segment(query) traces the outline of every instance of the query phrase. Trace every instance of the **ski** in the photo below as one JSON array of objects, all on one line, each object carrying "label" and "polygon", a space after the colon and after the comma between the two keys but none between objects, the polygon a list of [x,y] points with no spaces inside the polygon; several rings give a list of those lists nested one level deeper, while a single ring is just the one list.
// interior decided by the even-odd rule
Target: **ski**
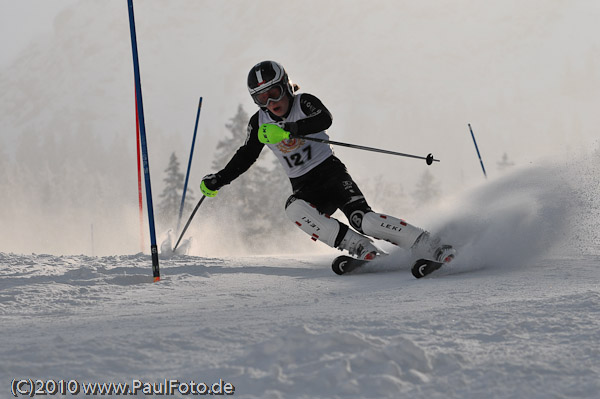
[{"label": "ski", "polygon": [[441,268],[444,262],[440,262],[428,259],[418,259],[414,264],[411,270],[412,273],[415,278],[420,278],[424,277],[437,270]]},{"label": "ski", "polygon": [[332,269],[335,274],[342,275],[348,273],[355,270],[360,267],[366,263],[371,262],[368,260],[363,260],[355,258],[346,255],[342,255],[335,258],[332,264]]},{"label": "ski", "polygon": [[[371,262],[371,260],[363,260],[344,255],[342,255],[335,258],[332,263],[332,271],[338,275],[343,275],[351,272],[361,267],[367,263]],[[422,258],[415,261],[411,269],[412,275],[416,278],[422,278],[441,268],[444,264],[450,262],[441,262],[429,259]]]}]

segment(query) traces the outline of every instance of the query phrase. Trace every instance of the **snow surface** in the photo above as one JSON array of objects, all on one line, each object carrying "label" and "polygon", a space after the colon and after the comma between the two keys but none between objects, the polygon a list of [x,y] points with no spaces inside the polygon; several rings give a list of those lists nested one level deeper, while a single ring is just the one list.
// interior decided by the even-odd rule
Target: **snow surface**
[{"label": "snow surface", "polygon": [[12,378],[76,379],[82,382],[131,382],[134,378],[153,383],[169,379],[202,381],[210,384],[221,379],[234,385],[237,398],[600,398],[600,251],[598,245],[598,156],[589,160],[561,166],[536,165],[478,187],[434,210],[427,216],[436,229],[459,244],[461,253],[453,264],[422,280],[413,279],[401,250],[370,266],[362,273],[339,277],[330,270],[331,255],[216,258],[177,255],[161,257],[162,281],[152,284],[150,257],[144,254],[100,257],[0,253],[0,360],[0,398],[9,397]]}]

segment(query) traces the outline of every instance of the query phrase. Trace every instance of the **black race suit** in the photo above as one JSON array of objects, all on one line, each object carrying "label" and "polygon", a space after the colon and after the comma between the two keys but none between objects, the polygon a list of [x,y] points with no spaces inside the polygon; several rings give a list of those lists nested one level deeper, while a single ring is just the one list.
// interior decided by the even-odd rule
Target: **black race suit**
[{"label": "black race suit", "polygon": [[[320,212],[330,215],[339,209],[344,213],[354,228],[362,232],[361,226],[362,216],[371,210],[359,188],[348,173],[344,165],[333,153],[325,159],[300,176],[290,178],[293,194],[287,201],[285,206],[297,199],[302,199],[316,206]],[[332,123],[332,115],[317,97],[303,92],[290,99],[290,110],[282,119],[271,113],[264,107],[251,117],[248,126],[248,135],[244,144],[240,147],[224,169],[219,172],[222,184],[228,184],[247,171],[257,159],[264,146],[258,139],[259,119],[259,113],[264,112],[262,119],[267,115],[273,120],[286,122],[290,112],[294,107],[294,102],[300,101],[299,106],[306,117],[295,121],[297,130],[293,137],[300,137],[325,131]],[[339,234],[342,238],[346,228],[342,228]]]}]

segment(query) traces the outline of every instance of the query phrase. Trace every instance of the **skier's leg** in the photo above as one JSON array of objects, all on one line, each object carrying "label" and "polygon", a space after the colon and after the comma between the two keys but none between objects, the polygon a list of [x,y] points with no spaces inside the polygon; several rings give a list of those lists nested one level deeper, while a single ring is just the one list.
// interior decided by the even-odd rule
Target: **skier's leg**
[{"label": "skier's leg", "polygon": [[412,225],[401,219],[388,215],[372,211],[361,192],[353,181],[349,179],[344,186],[347,202],[340,207],[348,219],[351,226],[359,232],[377,239],[384,240],[403,248],[411,250],[415,256],[447,262],[453,258],[456,252],[450,245],[440,245],[440,239],[431,235],[422,229]]},{"label": "skier's leg", "polygon": [[390,242],[395,245],[405,248],[411,248],[417,240],[425,231],[412,225],[401,219],[388,215],[371,211],[364,215],[362,221],[362,231],[367,235]]},{"label": "skier's leg", "polygon": [[441,241],[439,237],[433,236],[428,232],[422,229],[412,225],[401,219],[391,216],[374,212],[369,212],[364,215],[362,222],[363,233],[376,238],[388,241],[402,248],[410,249],[417,258],[424,258],[436,260],[442,262],[449,262],[454,258],[456,251],[449,245],[441,245]]},{"label": "skier's leg", "polygon": [[387,215],[374,212],[368,204],[361,191],[348,174],[340,191],[340,197],[345,200],[340,206],[341,211],[345,214],[351,226],[358,231],[364,234],[378,239],[388,241],[403,248],[410,248],[415,242],[423,230],[411,225],[400,219]]},{"label": "skier's leg", "polygon": [[355,255],[360,259],[372,259],[380,252],[378,248],[374,246],[370,239],[352,230],[348,226],[329,216],[319,211],[316,207],[304,200],[291,196],[286,203],[286,214],[301,230],[310,235],[312,240],[317,241],[321,241],[330,246],[342,250],[348,250],[351,255]]}]

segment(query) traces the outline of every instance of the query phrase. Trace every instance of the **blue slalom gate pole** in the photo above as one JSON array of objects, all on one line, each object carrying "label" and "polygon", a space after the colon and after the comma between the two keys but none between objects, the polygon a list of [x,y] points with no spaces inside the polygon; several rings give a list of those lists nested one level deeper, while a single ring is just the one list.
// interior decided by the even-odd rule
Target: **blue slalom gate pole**
[{"label": "blue slalom gate pole", "polygon": [[473,131],[469,122],[468,126],[473,140],[478,157],[484,174],[485,178],[487,178],[486,170],[485,169],[476,141]]},{"label": "blue slalom gate pole", "polygon": [[149,165],[144,116],[139,65],[137,44],[135,26],[133,4],[133,0],[128,0],[129,17],[131,37],[135,84],[137,103],[137,109],[139,121],[140,137],[145,180],[147,206],[150,231],[151,244],[152,266],[154,281],[156,282],[160,280],[160,275],[158,253],[156,239],[154,217]]},{"label": "blue slalom gate pole", "polygon": [[177,230],[178,233],[180,226],[180,224],[184,207],[187,189],[191,167],[194,149],[197,132],[198,125],[202,103],[202,97],[200,97],[198,107],[193,137],[186,175],[180,207],[178,219]]}]

